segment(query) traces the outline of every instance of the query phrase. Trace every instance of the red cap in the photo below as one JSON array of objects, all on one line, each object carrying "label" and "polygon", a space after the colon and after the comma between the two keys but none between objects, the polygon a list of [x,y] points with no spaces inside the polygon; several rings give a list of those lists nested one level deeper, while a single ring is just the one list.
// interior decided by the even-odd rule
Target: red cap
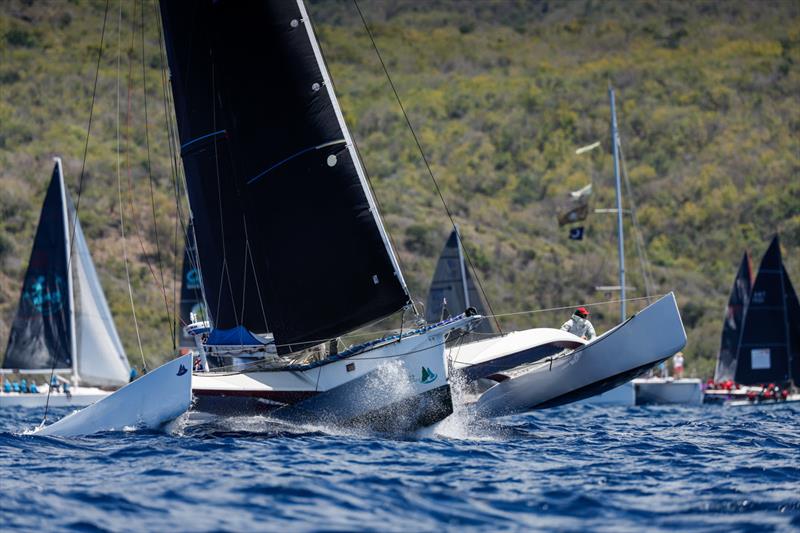
[{"label": "red cap", "polygon": [[575,314],[577,314],[582,317],[586,317],[589,316],[589,311],[584,307],[580,307],[576,309]]}]

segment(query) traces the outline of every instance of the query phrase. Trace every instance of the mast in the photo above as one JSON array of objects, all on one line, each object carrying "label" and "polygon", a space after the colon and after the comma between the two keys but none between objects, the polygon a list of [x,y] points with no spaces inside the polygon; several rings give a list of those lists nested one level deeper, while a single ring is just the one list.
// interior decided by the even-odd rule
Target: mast
[{"label": "mast", "polygon": [[[77,385],[80,379],[78,372],[77,339],[75,319],[75,309],[74,282],[72,272],[73,264],[71,252],[70,227],[68,219],[68,213],[65,184],[63,176],[63,171],[61,158],[55,157],[54,159],[57,169],[61,195],[61,201],[63,217],[65,250],[67,269],[67,274],[66,278],[70,323],[70,334],[71,338],[70,347],[72,354],[71,358],[72,370],[72,383]],[[74,222],[77,222],[77,216]]]},{"label": "mast", "polygon": [[620,180],[619,151],[619,141],[617,121],[615,105],[615,97],[613,87],[609,86],[608,92],[610,102],[612,126],[612,135],[614,166],[616,197],[616,201],[618,236],[619,276],[620,293],[621,307],[620,305],[621,318],[621,322],[626,319],[626,298],[625,275],[624,246],[624,236],[622,202],[622,196]]}]

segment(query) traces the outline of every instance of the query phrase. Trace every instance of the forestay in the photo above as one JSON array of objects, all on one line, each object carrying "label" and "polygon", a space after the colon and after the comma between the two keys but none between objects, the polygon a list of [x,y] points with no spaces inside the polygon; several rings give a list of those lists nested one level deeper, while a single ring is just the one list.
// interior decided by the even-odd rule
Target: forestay
[{"label": "forestay", "polygon": [[15,317],[12,326],[2,368],[35,370],[46,369],[70,369],[73,362],[73,337],[71,283],[68,267],[68,241],[64,186],[60,160],[56,160],[51,180],[44,201]]},{"label": "forestay", "polygon": [[215,327],[226,329],[242,325],[255,332],[272,331],[282,353],[294,351],[346,332],[397,311],[410,302],[406,286],[380,220],[352,140],[347,129],[303,3],[286,0],[251,2],[201,0],[188,2],[162,0],[161,9],[185,173],[207,303]]}]

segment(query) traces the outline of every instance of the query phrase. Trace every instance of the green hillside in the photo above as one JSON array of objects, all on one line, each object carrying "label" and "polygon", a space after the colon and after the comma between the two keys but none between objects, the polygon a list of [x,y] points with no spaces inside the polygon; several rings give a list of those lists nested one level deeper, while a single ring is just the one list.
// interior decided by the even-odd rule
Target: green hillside
[{"label": "green hillside", "polygon": [[[656,295],[675,290],[690,340],[686,352],[689,374],[707,375],[713,367],[726,297],[745,247],[759,260],[774,232],[780,232],[789,275],[800,285],[800,5],[796,2],[641,1],[359,2],[361,6],[447,202],[454,213],[495,312],[506,313],[610,300],[616,296],[595,291],[595,286],[616,284],[616,235],[614,215],[592,214],[586,223],[585,241],[570,241],[555,217],[571,191],[593,181],[592,207],[613,207],[614,195],[609,136],[608,83],[616,87],[621,136],[645,248],[653,267]],[[80,216],[130,360],[140,362],[126,281],[120,212],[122,206],[133,293],[145,356],[154,363],[172,352],[168,314],[173,307],[175,259],[183,252],[176,231],[175,183],[166,121],[159,34],[152,2],[125,2],[110,4],[80,202]],[[54,154],[62,156],[72,196],[77,196],[106,2],[75,0],[68,2],[8,1],[0,7],[0,345],[5,346]],[[356,10],[352,2],[311,2],[309,7],[347,119],[352,128],[413,294],[422,301],[449,227],[447,217]],[[504,329],[562,324],[570,311],[504,317]],[[635,298],[645,295],[630,220],[626,220],[629,281]],[[606,330],[618,320],[618,305],[592,307],[597,329]],[[577,156],[574,149],[600,140],[604,149]]]}]

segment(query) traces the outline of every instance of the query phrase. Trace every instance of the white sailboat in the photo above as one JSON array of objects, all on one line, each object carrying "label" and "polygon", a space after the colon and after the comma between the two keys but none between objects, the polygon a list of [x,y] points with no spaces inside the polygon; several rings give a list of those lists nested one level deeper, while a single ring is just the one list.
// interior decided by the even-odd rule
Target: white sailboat
[{"label": "white sailboat", "polygon": [[[56,157],[51,181],[46,194],[15,318],[11,330],[0,375],[0,406],[43,407],[49,401],[50,406],[86,406],[104,397],[129,381],[130,367],[118,335],[84,236],[64,182],[61,159]],[[50,390],[50,375],[56,376],[57,387]],[[40,380],[40,384],[31,393],[31,384]],[[19,386],[25,377],[25,391]]]}]

